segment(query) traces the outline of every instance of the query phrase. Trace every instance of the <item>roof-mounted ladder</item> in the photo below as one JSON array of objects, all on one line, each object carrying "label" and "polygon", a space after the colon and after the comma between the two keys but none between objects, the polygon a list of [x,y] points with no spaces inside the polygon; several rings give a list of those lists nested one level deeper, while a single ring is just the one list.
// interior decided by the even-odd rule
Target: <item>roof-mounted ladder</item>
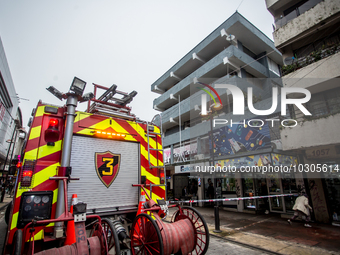
[{"label": "roof-mounted ladder", "polygon": [[[94,98],[88,102],[88,107],[87,112],[92,113],[100,113],[105,115],[109,115],[121,117],[125,117],[132,118],[135,116],[131,114],[131,108],[127,106],[133,99],[137,94],[136,90],[131,92],[132,93],[128,93],[117,90],[117,85],[113,85],[109,88],[93,83],[94,87]],[[96,100],[97,89],[102,89],[106,91],[100,96]],[[123,96],[120,98],[114,97],[116,95]],[[92,105],[90,101],[93,101]]]}]

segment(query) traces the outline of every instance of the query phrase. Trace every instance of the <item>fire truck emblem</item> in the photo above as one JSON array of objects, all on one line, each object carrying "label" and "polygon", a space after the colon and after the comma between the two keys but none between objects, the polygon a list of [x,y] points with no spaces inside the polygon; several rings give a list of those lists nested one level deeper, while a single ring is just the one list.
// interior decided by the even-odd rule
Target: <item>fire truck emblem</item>
[{"label": "fire truck emblem", "polygon": [[97,174],[102,183],[103,183],[108,189],[117,176],[120,168],[120,163],[121,155],[119,154],[114,154],[109,151],[108,151],[100,153],[98,152],[95,153],[95,165]]}]

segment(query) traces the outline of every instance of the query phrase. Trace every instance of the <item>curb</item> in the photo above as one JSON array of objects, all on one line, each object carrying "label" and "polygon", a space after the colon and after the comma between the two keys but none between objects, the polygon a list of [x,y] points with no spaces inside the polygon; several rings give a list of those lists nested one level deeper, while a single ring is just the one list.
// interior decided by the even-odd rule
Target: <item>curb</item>
[{"label": "curb", "polygon": [[1,210],[2,210],[8,206],[11,202],[7,202],[6,204],[1,206],[0,209]]},{"label": "curb", "polygon": [[259,247],[251,245],[241,242],[225,237],[222,237],[213,233],[212,234],[209,230],[209,235],[213,236],[217,238],[227,240],[229,242],[252,249],[259,250],[269,254],[281,255],[285,255],[284,254],[272,251]]}]

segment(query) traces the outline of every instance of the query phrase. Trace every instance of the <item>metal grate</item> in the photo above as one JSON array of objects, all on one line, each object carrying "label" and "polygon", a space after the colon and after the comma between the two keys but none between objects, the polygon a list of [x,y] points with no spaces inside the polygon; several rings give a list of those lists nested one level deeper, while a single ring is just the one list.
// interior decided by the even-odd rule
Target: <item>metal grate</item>
[{"label": "metal grate", "polygon": [[[20,185],[20,189],[28,189],[32,187],[33,186],[34,178],[34,173],[36,162],[36,160],[25,160],[25,162],[21,170],[20,175],[20,181],[21,179]],[[29,172],[27,171],[32,171],[32,175],[30,177],[23,174],[26,172]]]}]

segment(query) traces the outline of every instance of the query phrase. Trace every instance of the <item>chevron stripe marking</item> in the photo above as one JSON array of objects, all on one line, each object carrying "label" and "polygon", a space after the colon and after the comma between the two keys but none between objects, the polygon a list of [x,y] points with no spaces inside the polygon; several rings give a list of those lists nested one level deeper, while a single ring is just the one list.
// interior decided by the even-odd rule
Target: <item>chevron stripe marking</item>
[{"label": "chevron stripe marking", "polygon": [[94,114],[81,112],[76,112],[76,116],[74,122],[75,123],[76,123],[82,120],[91,116],[92,115]]},{"label": "chevron stripe marking", "polygon": [[[141,175],[145,175],[149,181],[150,180],[152,183],[156,184],[160,184],[160,178],[155,176],[151,174],[142,166],[141,167]],[[165,190],[165,187],[163,186],[159,186],[164,190]]]},{"label": "chevron stripe marking", "polygon": [[[152,198],[155,202],[157,198],[158,199],[160,199],[158,200],[164,199],[160,197],[154,193],[152,193]],[[145,189],[148,195],[151,197],[150,194],[150,190],[149,189]]]},{"label": "chevron stripe marking", "polygon": [[[77,132],[77,134],[89,135],[93,136],[94,135],[93,131],[96,130],[105,130],[109,128],[113,129],[115,132],[125,134],[124,140],[133,141],[137,141],[133,136],[129,135],[129,132],[128,132],[117,122],[113,119],[106,119],[104,120],[99,122],[87,128],[85,128]],[[111,121],[111,125],[110,123]]]},{"label": "chevron stripe marking", "polygon": [[31,130],[29,140],[34,139],[40,137],[41,133],[41,126],[42,125],[31,128]]},{"label": "chevron stripe marking", "polygon": [[[158,164],[158,162],[159,161],[160,164],[161,162],[160,166],[163,163],[159,160],[157,161],[157,160],[150,152],[150,161],[152,165],[157,166]],[[148,159],[148,152],[145,147],[141,144],[141,153],[146,159],[147,161]]]},{"label": "chevron stripe marking", "polygon": [[[41,230],[36,234],[34,235],[34,239],[35,241],[38,240],[44,239],[44,230],[43,229]],[[32,237],[30,241],[33,241],[33,237]],[[25,241],[28,242],[29,242],[29,240]]]},{"label": "chevron stripe marking", "polygon": [[[147,137],[145,131],[139,124],[133,125],[131,125],[136,123],[130,122],[128,120],[128,122],[131,126],[133,128],[138,132],[146,143],[148,142],[147,139]],[[150,143],[150,145],[153,149],[154,148],[162,149],[162,145],[158,143],[157,144],[156,146],[156,142],[152,139],[149,139]],[[156,147],[157,145],[159,147]],[[158,132],[160,131],[155,131]],[[162,153],[161,151],[160,153]]]},{"label": "chevron stripe marking", "polygon": [[[40,106],[36,108],[36,110],[35,117],[39,117],[44,115],[45,114],[44,108],[45,110],[45,104],[44,106]],[[48,114],[50,113],[45,113],[47,114]]]},{"label": "chevron stripe marking", "polygon": [[59,151],[61,150],[62,140],[60,140],[54,143],[56,144],[53,146],[44,145],[39,147],[39,148],[34,149],[27,152],[25,152],[24,160],[25,159],[34,160],[39,159],[54,153]]},{"label": "chevron stripe marking", "polygon": [[48,178],[57,174],[57,168],[60,164],[58,163],[60,162],[53,164],[36,173],[33,178],[34,178],[34,187],[35,187],[48,180],[50,179]]},{"label": "chevron stripe marking", "polygon": [[17,224],[18,216],[19,212],[17,212],[13,214],[12,219],[11,226],[11,230],[15,228]]}]

